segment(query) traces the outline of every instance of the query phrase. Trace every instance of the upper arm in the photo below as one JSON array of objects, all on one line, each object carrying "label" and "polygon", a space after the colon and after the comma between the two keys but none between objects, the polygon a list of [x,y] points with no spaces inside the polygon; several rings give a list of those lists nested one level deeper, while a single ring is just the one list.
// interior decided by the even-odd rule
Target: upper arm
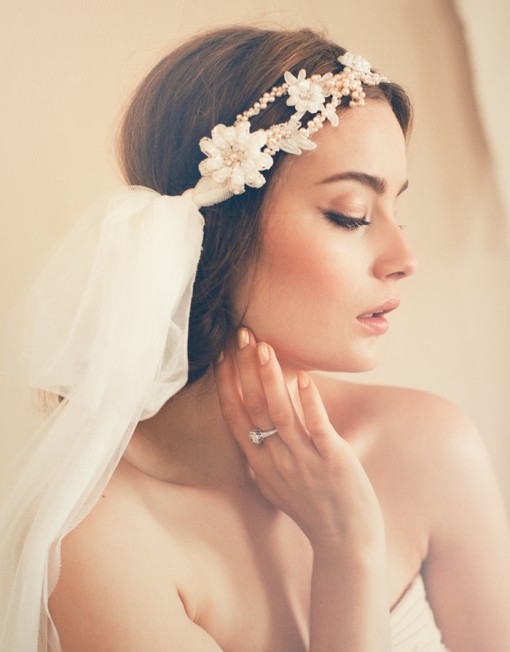
[{"label": "upper arm", "polygon": [[431,454],[427,462],[427,483],[430,487],[430,536],[429,551],[424,570],[427,593],[446,644],[452,651],[473,652],[495,652],[510,648],[510,620],[507,615],[510,602],[510,536],[503,502],[483,443],[472,425],[456,409],[438,399],[433,407],[439,424],[432,436]]},{"label": "upper arm", "polygon": [[62,549],[62,568],[59,580],[49,602],[51,615],[58,631],[64,652],[89,652],[94,649],[109,652],[126,652],[184,650],[191,652],[222,652],[211,636],[189,618],[179,594],[177,582],[163,572],[157,559],[151,558],[139,544],[136,533],[131,537],[105,537],[100,532],[88,531],[86,525],[64,538]]}]

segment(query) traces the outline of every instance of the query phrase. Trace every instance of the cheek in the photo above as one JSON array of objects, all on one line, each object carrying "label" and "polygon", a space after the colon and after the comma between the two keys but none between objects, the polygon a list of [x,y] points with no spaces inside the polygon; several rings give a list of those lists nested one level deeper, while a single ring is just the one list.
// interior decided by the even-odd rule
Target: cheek
[{"label": "cheek", "polygon": [[352,247],[340,246],[334,233],[326,238],[318,238],[312,232],[307,238],[299,237],[298,233],[288,232],[284,234],[267,238],[255,277],[252,296],[248,298],[247,324],[256,329],[260,337],[267,338],[283,328],[298,330],[312,326],[317,329],[333,320],[337,325],[343,311],[350,314],[350,307],[358,292],[357,286],[360,278],[360,258]]},{"label": "cheek", "polygon": [[261,277],[272,293],[277,292],[282,296],[278,297],[284,301],[286,297],[294,301],[300,298],[304,302],[307,298],[310,291],[314,291],[317,298],[319,288],[326,288],[330,284],[332,276],[336,276],[331,261],[325,259],[323,248],[315,239],[306,240],[296,234],[291,233],[279,239],[273,238],[265,248],[261,268]]},{"label": "cheek", "polygon": [[263,252],[262,264],[267,278],[267,284],[274,287],[278,284],[304,296],[306,288],[314,292],[314,297],[318,302],[322,296],[335,295],[340,299],[344,289],[357,284],[362,272],[363,262],[367,258],[363,254],[362,245],[353,238],[346,237],[347,234],[330,229],[308,229],[301,232],[288,230],[267,240]]}]

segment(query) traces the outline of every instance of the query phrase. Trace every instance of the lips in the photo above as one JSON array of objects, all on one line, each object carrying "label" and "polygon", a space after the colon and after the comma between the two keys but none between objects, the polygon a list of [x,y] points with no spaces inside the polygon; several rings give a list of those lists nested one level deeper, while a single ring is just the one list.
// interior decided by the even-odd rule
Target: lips
[{"label": "lips", "polygon": [[384,334],[388,329],[388,323],[384,316],[388,313],[399,307],[401,301],[397,298],[391,298],[381,305],[367,311],[357,317],[357,321],[361,323],[364,327],[374,334]]},{"label": "lips", "polygon": [[397,298],[391,298],[381,305],[369,311],[358,316],[358,318],[364,318],[379,317],[384,315],[398,308],[400,304],[400,300]]}]

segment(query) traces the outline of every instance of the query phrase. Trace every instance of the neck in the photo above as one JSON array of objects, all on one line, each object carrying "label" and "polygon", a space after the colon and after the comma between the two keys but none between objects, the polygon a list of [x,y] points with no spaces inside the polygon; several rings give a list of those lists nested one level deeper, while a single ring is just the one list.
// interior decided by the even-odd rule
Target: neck
[{"label": "neck", "polygon": [[163,481],[186,485],[222,487],[251,485],[253,481],[245,458],[226,425],[221,414],[213,374],[208,374],[191,386],[186,387],[168,401],[154,417],[139,424],[124,456],[125,460],[146,474]]}]

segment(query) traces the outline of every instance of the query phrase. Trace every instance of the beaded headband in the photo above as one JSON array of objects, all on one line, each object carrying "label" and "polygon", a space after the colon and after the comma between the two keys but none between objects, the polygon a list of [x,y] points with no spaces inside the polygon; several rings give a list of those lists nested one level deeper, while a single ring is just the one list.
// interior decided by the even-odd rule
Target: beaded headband
[{"label": "beaded headband", "polygon": [[[360,56],[348,52],[337,58],[344,67],[342,71],[336,74],[329,72],[323,75],[313,75],[307,79],[305,69],[301,69],[297,77],[287,71],[284,75],[285,83],[268,91],[249,109],[238,115],[233,126],[216,125],[211,132],[211,138],[203,137],[198,144],[207,158],[199,163],[199,170],[202,176],[195,189],[202,197],[210,194],[210,201],[202,201],[202,206],[220,202],[234,195],[242,194],[247,186],[258,189],[267,182],[261,171],[268,170],[273,165],[273,156],[279,151],[299,155],[305,150],[316,149],[316,144],[310,138],[324,126],[327,119],[333,127],[338,125],[338,115],[336,111],[343,98],[350,97],[350,107],[364,105],[365,93],[362,85],[373,86],[390,80],[372,71],[369,61]],[[276,99],[288,95],[286,105],[295,107],[295,112],[288,121],[250,133],[250,118],[257,115]],[[316,115],[303,126],[301,120],[306,112]]]}]

